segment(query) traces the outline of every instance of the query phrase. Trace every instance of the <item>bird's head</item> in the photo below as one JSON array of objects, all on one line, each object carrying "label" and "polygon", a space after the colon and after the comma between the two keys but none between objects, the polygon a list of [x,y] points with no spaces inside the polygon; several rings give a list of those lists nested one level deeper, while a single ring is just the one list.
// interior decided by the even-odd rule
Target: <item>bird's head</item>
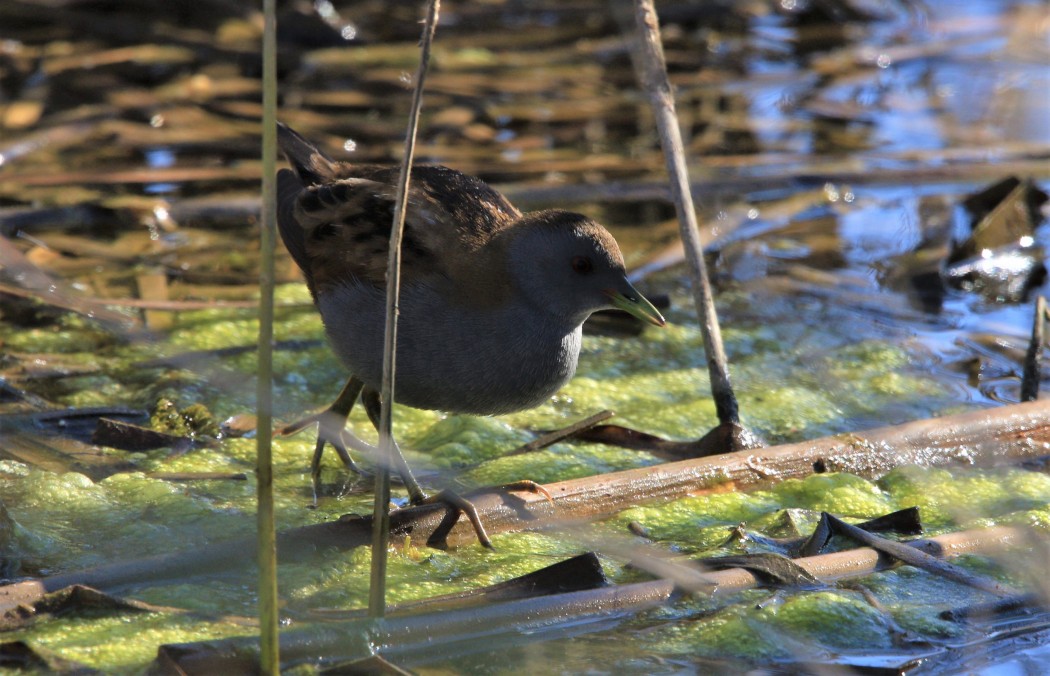
[{"label": "bird's head", "polygon": [[602,225],[581,214],[557,210],[527,213],[513,226],[508,246],[509,263],[515,282],[531,303],[554,315],[578,325],[596,310],[618,308],[642,320],[663,327],[665,320],[653,305],[633,287],[627,279],[623,259],[615,239]]}]

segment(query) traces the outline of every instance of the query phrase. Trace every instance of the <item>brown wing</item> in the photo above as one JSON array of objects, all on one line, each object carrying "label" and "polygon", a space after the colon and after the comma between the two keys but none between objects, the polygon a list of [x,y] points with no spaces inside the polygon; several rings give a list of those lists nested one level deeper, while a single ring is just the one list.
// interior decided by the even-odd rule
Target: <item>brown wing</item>
[{"label": "brown wing", "polygon": [[[321,185],[304,188],[296,196],[291,213],[301,233],[304,262],[300,264],[318,292],[353,279],[366,281],[380,288],[384,285],[388,256],[388,242],[393,219],[394,201],[391,188],[386,184],[362,178],[346,178]],[[413,195],[406,216],[406,225],[402,243],[402,277],[406,282],[426,276],[443,274],[440,254],[428,245],[420,242],[420,231],[428,241],[441,230],[441,221],[411,206]]]},{"label": "brown wing", "polygon": [[[382,287],[384,283],[398,172],[396,168],[355,165],[333,162],[294,131],[282,126],[279,136],[280,145],[296,171],[279,173],[278,220],[282,237],[315,294],[353,278]],[[416,167],[412,173],[402,246],[402,277],[406,283],[434,276],[456,277],[461,266],[496,233],[521,216],[503,196],[478,179],[444,167]]]}]

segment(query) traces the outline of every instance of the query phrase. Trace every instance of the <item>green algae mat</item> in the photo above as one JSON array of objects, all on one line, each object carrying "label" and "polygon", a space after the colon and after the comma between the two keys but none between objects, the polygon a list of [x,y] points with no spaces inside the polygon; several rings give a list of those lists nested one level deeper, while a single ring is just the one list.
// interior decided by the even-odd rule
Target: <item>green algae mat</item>
[{"label": "green algae mat", "polygon": [[[79,320],[66,318],[46,331],[9,333],[4,342],[62,355],[68,363],[104,360],[119,367],[84,376],[91,386],[51,396],[70,408],[135,403],[147,392],[157,401],[149,426],[199,440],[190,450],[107,451],[123,468],[95,481],[82,473],[46,471],[14,460],[0,461],[5,569],[9,576],[48,576],[202,547],[253,534],[255,490],[253,476],[254,439],[223,437],[218,421],[250,412],[254,358],[230,348],[251,344],[256,321],[224,309],[179,313],[168,342],[108,341]],[[808,534],[821,510],[858,521],[917,506],[929,535],[1006,523],[1045,532],[1050,525],[1050,477],[1018,467],[934,469],[904,465],[873,481],[841,472],[782,481],[767,489],[710,494],[630,508],[581,532],[575,529],[496,534],[493,552],[474,544],[443,552],[410,538],[395,543],[390,560],[390,603],[403,603],[503,582],[594,548],[611,583],[628,583],[646,577],[622,556],[623,543],[644,544],[686,559],[763,551],[762,538],[731,538],[736,527],[770,538]],[[940,618],[942,611],[980,601],[982,594],[907,566],[837,586],[787,592],[764,590],[683,598],[666,607],[619,619],[614,628],[569,640],[567,667],[648,672],[683,659],[783,663],[853,654],[906,652],[916,644],[947,645],[968,639],[974,628]],[[563,442],[537,452],[506,456],[541,430],[560,426],[599,409],[619,409],[618,422],[673,438],[686,438],[714,422],[713,411],[686,403],[706,378],[696,333],[683,310],[671,310],[672,327],[629,338],[587,336],[579,376],[546,406],[503,418],[448,417],[399,407],[395,420],[409,459],[429,485],[481,486],[528,477],[545,483],[652,465],[661,460],[649,453],[594,444]],[[206,575],[118,585],[111,591],[150,605],[139,608],[84,606],[41,615],[4,635],[5,642],[22,641],[45,655],[110,672],[136,673],[152,662],[160,645],[250,635],[255,606],[253,568],[241,566]],[[820,365],[850,387],[820,391],[802,381],[778,386],[768,354],[755,348],[765,329],[740,323],[727,333],[740,383],[765,372],[762,391],[742,390],[747,422],[767,438],[782,440],[819,434],[865,416],[882,402],[911,400],[916,410],[955,412],[960,407],[916,372],[909,354],[877,339],[855,342],[825,334]],[[367,605],[368,547],[349,550],[322,548],[279,566],[279,589],[289,628],[326,627],[320,618]],[[370,512],[369,482],[349,475],[333,456],[325,457],[321,501],[312,509],[308,469],[314,434],[307,432],[274,443],[279,528],[288,529]],[[339,386],[315,317],[293,305],[305,299],[300,285],[281,287],[278,300],[287,306],[277,336],[296,348],[278,351],[275,386],[283,415],[290,418],[323,404],[331,394],[313,383]],[[1026,588],[1026,557],[968,556],[959,561],[964,567]],[[487,662],[476,646],[428,659],[466,670],[516,671],[513,664]],[[223,478],[175,481],[154,477],[204,472]],[[779,360],[780,368],[795,369],[798,359],[815,364],[808,353]],[[351,427],[367,438],[370,424],[355,412]],[[503,645],[527,664],[530,647]]]},{"label": "green algae mat", "polygon": [[[139,674],[191,650],[227,650],[229,668],[249,666],[257,606],[253,538],[256,520],[254,413],[259,200],[258,57],[261,21],[253,4],[218,1],[112,3],[0,1],[0,582],[0,671]],[[942,267],[969,195],[1010,175],[1046,188],[1049,153],[1045,2],[665,2],[662,25],[732,375],[745,425],[772,445],[833,437],[864,451],[861,431],[950,416],[1018,410],[1021,364],[1033,324],[1029,296],[1047,291],[1037,274],[1029,285],[1005,267],[948,288]],[[657,501],[641,490],[600,519],[544,519],[541,527],[493,534],[494,552],[470,542],[446,551],[401,534],[390,550],[388,600],[397,604],[486,589],[592,551],[609,586],[579,592],[575,607],[526,598],[509,617],[502,603],[414,614],[382,629],[354,619],[366,602],[370,550],[300,538],[277,571],[289,673],[315,673],[376,652],[418,673],[792,673],[854,667],[881,673],[1007,673],[1050,663],[1047,568],[1050,491],[1041,432],[1008,440],[1027,457],[996,458],[1006,442],[987,439],[953,449],[954,463],[932,468],[921,447],[901,462],[810,475],[815,456],[789,479],[759,460],[746,466],[763,481],[743,491],[715,471],[704,490]],[[614,13],[604,1],[445,3],[422,118],[418,159],[482,176],[524,210],[558,207],[586,213],[613,229],[643,294],[668,297],[668,327],[629,335],[592,323],[574,381],[538,409],[489,419],[396,408],[395,433],[425,488],[460,491],[516,481],[567,482],[625,472],[653,475],[669,459],[656,445],[634,448],[568,440],[526,454],[514,451],[540,435],[609,409],[612,423],[679,443],[697,440],[717,422],[666,188],[665,164]],[[389,163],[399,157],[409,96],[403,86],[418,56],[416,13],[396,2],[281,3],[281,118],[342,159]],[[950,557],[961,570],[1016,592],[1001,598],[910,565],[780,587],[673,590],[651,571],[695,572],[699,559],[777,553],[818,526],[823,511],[855,523],[916,507],[931,543],[1007,530],[1017,536]],[[346,376],[326,345],[315,309],[288,256],[279,254],[273,391],[280,423],[330,404]],[[278,527],[283,533],[354,524],[372,509],[371,480],[351,474],[326,450],[316,507],[308,475],[315,434],[308,430],[274,443]],[[107,584],[9,600],[37,580],[99,580]],[[1050,238],[1038,226],[1025,259],[1039,272]],[[836,535],[826,556],[855,565],[855,545]],[[160,574],[165,561],[207,556],[229,558]],[[349,418],[355,435],[376,440],[362,410]]]}]

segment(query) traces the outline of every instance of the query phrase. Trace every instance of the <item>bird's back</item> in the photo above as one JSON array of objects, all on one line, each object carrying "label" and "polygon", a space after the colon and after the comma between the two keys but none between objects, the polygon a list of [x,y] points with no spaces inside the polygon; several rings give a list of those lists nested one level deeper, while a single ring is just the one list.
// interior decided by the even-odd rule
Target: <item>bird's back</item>
[{"label": "bird's back", "polygon": [[[315,294],[351,279],[383,287],[399,170],[395,167],[334,162],[290,128],[280,125],[279,138],[281,148],[294,168],[278,174],[278,223],[282,239]],[[418,166],[412,171],[402,244],[403,279],[407,284],[435,276],[456,277],[464,272],[458,268],[471,265],[472,255],[487,245],[495,235],[522,216],[499,192],[479,179],[443,166]]]}]

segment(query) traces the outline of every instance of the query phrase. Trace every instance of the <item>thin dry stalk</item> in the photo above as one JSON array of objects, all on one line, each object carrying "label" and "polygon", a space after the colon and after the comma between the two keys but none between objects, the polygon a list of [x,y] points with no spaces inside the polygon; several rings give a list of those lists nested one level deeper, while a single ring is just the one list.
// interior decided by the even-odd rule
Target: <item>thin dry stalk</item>
[{"label": "thin dry stalk", "polygon": [[738,404],[730,382],[727,361],[722,341],[711,288],[706,268],[684,155],[683,145],[671,87],[667,74],[657,15],[652,0],[636,0],[635,5],[639,37],[636,63],[637,69],[654,111],[671,183],[671,192],[679,220],[680,231],[692,275],[694,298],[707,358],[713,397],[720,423],[737,425],[739,421]]},{"label": "thin dry stalk", "polygon": [[1043,296],[1038,296],[1036,300],[1031,337],[1024,362],[1020,399],[1022,402],[1033,401],[1038,398],[1040,379],[1040,371],[1039,366],[1042,349],[1044,342],[1044,329],[1047,318],[1047,310],[1046,301]]},{"label": "thin dry stalk", "polygon": [[278,630],[279,622],[277,576],[277,546],[272,458],[272,375],[275,271],[276,211],[276,110],[277,90],[276,55],[276,0],[264,0],[262,160],[263,167],[260,260],[260,285],[257,396],[257,554],[259,571],[260,671],[266,674],[278,674],[280,667]]},{"label": "thin dry stalk", "polygon": [[374,618],[382,617],[385,611],[386,571],[389,530],[390,481],[389,469],[397,453],[392,431],[392,413],[396,364],[397,323],[400,286],[401,246],[408,198],[408,187],[415,148],[423,88],[430,59],[430,50],[438,19],[440,0],[430,0],[421,40],[419,65],[416,74],[403,158],[398,182],[392,229],[390,238],[387,277],[386,319],[384,337],[383,370],[381,388],[381,411],[379,429],[379,461],[376,466],[375,497],[373,517],[372,561],[369,603],[369,613]]}]

